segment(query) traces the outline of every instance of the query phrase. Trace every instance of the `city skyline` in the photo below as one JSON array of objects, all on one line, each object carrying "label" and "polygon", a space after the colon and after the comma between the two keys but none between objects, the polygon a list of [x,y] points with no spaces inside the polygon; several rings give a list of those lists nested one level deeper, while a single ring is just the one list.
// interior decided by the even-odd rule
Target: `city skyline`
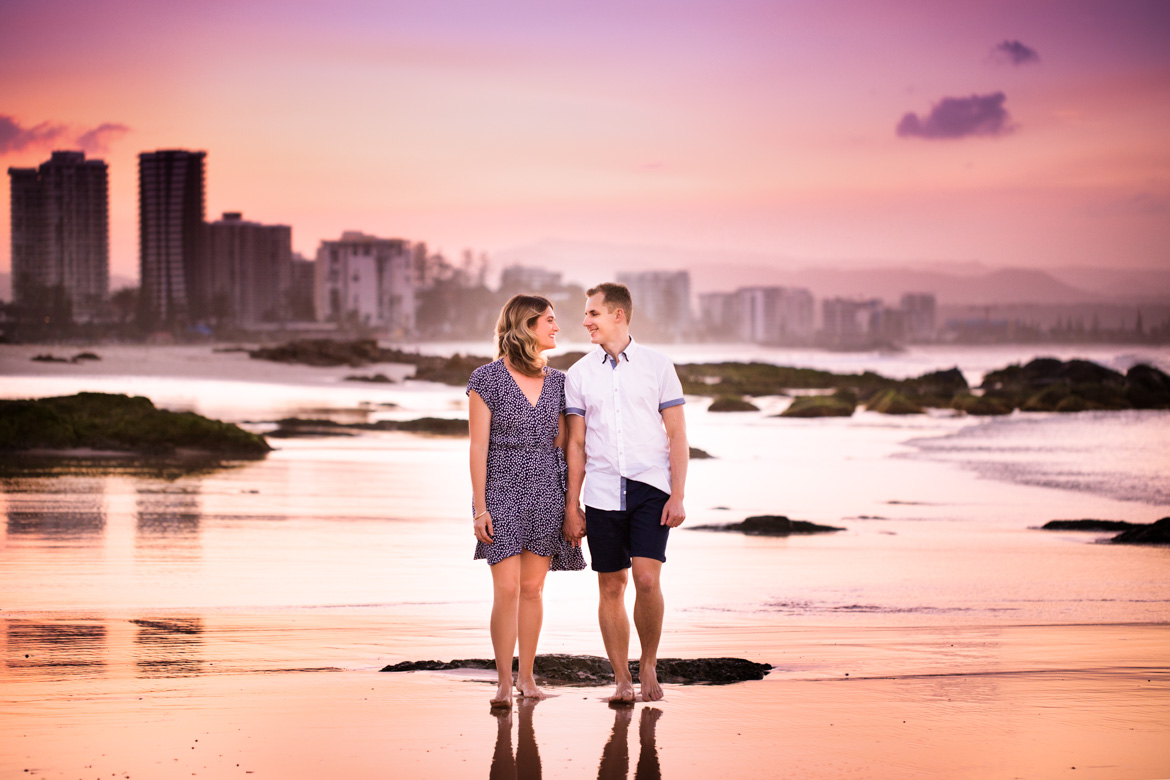
[{"label": "city skyline", "polygon": [[[965,3],[938,10],[920,2],[799,4],[723,3],[600,5],[550,8],[534,3],[410,5],[212,4],[184,10],[121,0],[96,7],[73,2],[15,3],[0,35],[0,61],[9,77],[0,101],[0,155],[6,167],[33,167],[55,150],[80,149],[110,165],[110,274],[138,276],[136,155],[155,149],[207,150],[207,214],[242,211],[260,223],[291,225],[294,249],[308,257],[347,230],[422,242],[455,258],[465,248],[494,253],[553,239],[674,247],[694,251],[750,253],[809,265],[975,261],[989,267],[1111,266],[1155,269],[1170,266],[1170,150],[1164,130],[1170,99],[1170,5],[1155,2]],[[0,219],[0,273],[11,269],[9,219]]]}]

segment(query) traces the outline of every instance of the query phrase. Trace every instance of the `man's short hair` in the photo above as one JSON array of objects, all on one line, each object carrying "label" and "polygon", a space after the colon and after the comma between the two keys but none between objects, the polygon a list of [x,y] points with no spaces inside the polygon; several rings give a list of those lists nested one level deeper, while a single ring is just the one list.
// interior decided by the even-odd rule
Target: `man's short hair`
[{"label": "man's short hair", "polygon": [[597,285],[587,290],[586,295],[590,297],[598,293],[603,294],[606,307],[611,313],[616,309],[623,309],[627,323],[631,322],[633,306],[632,298],[628,287],[620,283],[606,282]]}]

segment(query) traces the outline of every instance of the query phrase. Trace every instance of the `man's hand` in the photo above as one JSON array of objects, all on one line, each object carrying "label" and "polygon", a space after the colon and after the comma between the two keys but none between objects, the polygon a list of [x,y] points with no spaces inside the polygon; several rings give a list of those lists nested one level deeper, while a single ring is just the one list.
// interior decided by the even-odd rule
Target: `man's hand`
[{"label": "man's hand", "polygon": [[676,527],[682,524],[686,518],[686,514],[682,499],[672,495],[665,504],[662,514],[661,521],[661,525],[672,527]]},{"label": "man's hand", "polygon": [[586,535],[586,526],[585,519],[581,511],[580,506],[574,505],[566,505],[565,516],[562,529],[564,538],[568,541],[575,547],[580,547],[582,538]]}]

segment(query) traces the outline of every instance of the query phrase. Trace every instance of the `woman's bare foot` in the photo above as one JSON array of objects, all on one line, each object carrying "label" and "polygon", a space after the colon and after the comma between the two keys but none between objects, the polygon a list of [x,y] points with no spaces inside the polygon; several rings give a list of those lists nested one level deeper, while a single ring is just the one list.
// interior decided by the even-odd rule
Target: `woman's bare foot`
[{"label": "woman's bare foot", "polygon": [[642,700],[648,702],[661,700],[664,696],[663,690],[657,679],[655,667],[642,663],[639,668],[639,678]]},{"label": "woman's bare foot", "polygon": [[635,700],[635,693],[632,681],[620,681],[617,684],[614,694],[606,700],[611,704],[633,704]]},{"label": "woman's bare foot", "polygon": [[543,700],[547,695],[538,687],[531,677],[526,679],[518,679],[516,685],[518,692],[523,699]]},{"label": "woman's bare foot", "polygon": [[501,681],[498,686],[496,694],[491,700],[491,706],[493,709],[500,708],[511,708],[513,702],[512,687],[510,679],[508,682]]}]

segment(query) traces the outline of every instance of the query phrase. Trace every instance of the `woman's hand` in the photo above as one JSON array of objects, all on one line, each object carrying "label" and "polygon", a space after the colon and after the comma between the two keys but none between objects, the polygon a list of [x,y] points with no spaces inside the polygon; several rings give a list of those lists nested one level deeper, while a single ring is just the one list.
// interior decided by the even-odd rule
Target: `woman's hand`
[{"label": "woman's hand", "polygon": [[489,512],[486,511],[474,519],[474,532],[477,540],[486,544],[493,544],[493,533],[492,520]]}]

